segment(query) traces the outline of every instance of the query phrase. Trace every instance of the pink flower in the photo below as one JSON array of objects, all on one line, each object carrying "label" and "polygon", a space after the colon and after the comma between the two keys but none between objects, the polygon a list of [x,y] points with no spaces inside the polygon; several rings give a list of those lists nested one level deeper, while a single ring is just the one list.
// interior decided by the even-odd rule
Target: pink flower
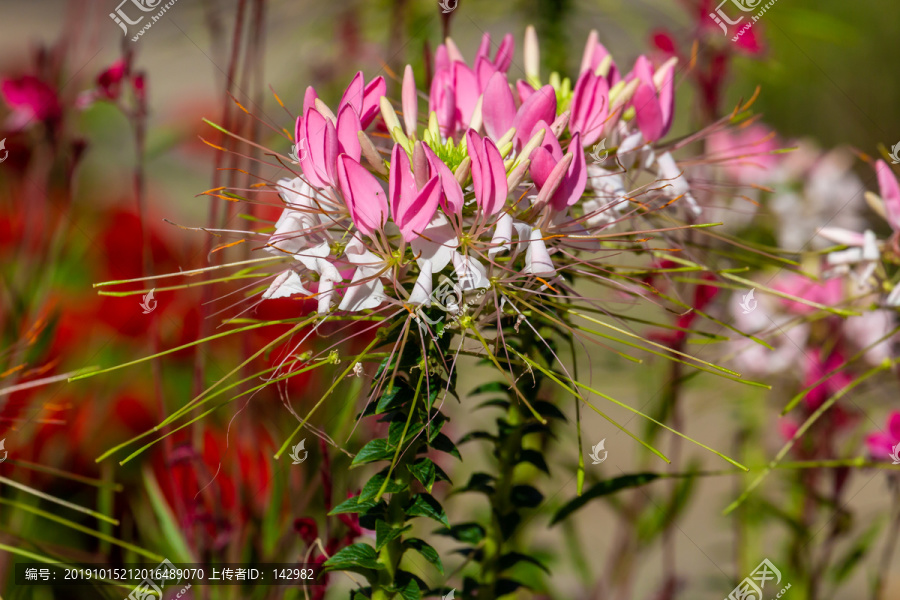
[{"label": "pink flower", "polygon": [[603,136],[605,122],[608,116],[609,102],[609,86],[606,79],[589,70],[583,73],[576,84],[571,103],[571,114],[568,127],[573,135],[580,133],[583,147],[591,146]]},{"label": "pink flower", "polygon": [[0,91],[5,101],[13,111],[8,127],[12,129],[20,129],[33,119],[48,122],[58,120],[62,115],[62,108],[56,91],[49,85],[36,77],[29,75],[16,79],[7,79],[0,83]]},{"label": "pink flower", "polygon": [[667,62],[659,71],[654,71],[653,67],[648,58],[642,55],[636,60],[634,68],[627,78],[628,82],[635,79],[641,82],[635,92],[630,104],[635,108],[638,127],[647,141],[656,141],[666,135],[671,127],[674,114],[674,62]]},{"label": "pink flower", "polygon": [[[841,367],[846,362],[839,350],[833,350],[825,358],[821,349],[808,347],[805,352],[806,362],[806,369],[804,387],[810,386],[830,372]],[[810,410],[815,410],[832,395],[850,383],[853,378],[847,373],[839,370],[806,394],[805,403]]]},{"label": "pink flower", "polygon": [[491,216],[500,211],[504,207],[508,191],[508,187],[504,165],[502,157],[494,142],[488,137],[482,138],[472,130],[467,133],[467,151],[472,163],[471,168],[474,190],[477,204],[486,215]]},{"label": "pink flower", "polygon": [[409,242],[419,237],[421,233],[429,224],[436,210],[441,197],[440,177],[436,173],[419,188],[411,168],[408,156],[400,144],[395,144],[392,153],[389,181],[390,203],[393,219],[399,228],[404,241]]},{"label": "pink flower", "polygon": [[352,219],[357,228],[365,235],[372,236],[373,232],[382,229],[387,220],[388,214],[388,203],[383,189],[378,179],[374,176],[356,160],[349,155],[343,154],[339,157],[337,167],[340,186]]},{"label": "pink flower", "polygon": [[[516,114],[513,125],[516,129],[515,140],[515,147],[518,152],[531,138],[535,130],[539,129],[538,124],[542,121],[549,123],[553,123],[556,117],[557,104],[555,89],[549,85],[545,85],[530,96],[523,103]],[[549,126],[546,131],[550,131]]]},{"label": "pink flower", "polygon": [[330,117],[324,116],[315,108],[309,108],[304,118],[298,118],[295,134],[298,148],[305,148],[305,152],[298,152],[301,169],[311,185],[317,188],[323,188],[337,185],[337,156],[343,152],[358,161],[361,155],[361,147],[357,133],[363,129],[355,108],[350,104],[345,104],[339,113],[335,124]]},{"label": "pink flower", "polygon": [[887,420],[887,432],[879,432],[871,434],[866,438],[866,442],[870,455],[875,458],[882,459],[898,456],[896,448],[900,443],[900,411],[892,411]]},{"label": "pink flower", "polygon": [[531,157],[531,172],[535,185],[541,192],[539,200],[548,194],[550,203],[554,210],[560,211],[576,203],[584,192],[587,181],[587,173],[585,155],[577,132],[570,142],[567,154],[564,158],[560,144],[552,134],[546,122],[541,121],[535,129],[544,128],[548,131],[541,146],[533,151]]},{"label": "pink flower", "polygon": [[[584,49],[582,61],[580,69],[580,74],[587,72],[595,72],[605,58],[611,54],[608,51],[598,40],[598,33],[593,29],[590,33]],[[609,87],[615,85],[621,78],[619,71],[613,60],[610,65],[609,71],[606,79]]]},{"label": "pink flower", "polygon": [[895,232],[900,232],[900,186],[896,177],[886,162],[882,160],[877,160],[875,167],[879,183],[880,195],[883,201],[886,215],[886,219]]},{"label": "pink flower", "polygon": [[774,169],[779,165],[779,157],[772,153],[780,147],[774,131],[762,124],[755,124],[736,130],[719,130],[707,138],[707,147],[712,159],[723,167],[730,178],[741,183],[764,183],[772,179]]},{"label": "pink flower", "polygon": [[[827,306],[837,306],[843,298],[843,289],[842,280],[838,278],[830,279],[820,282],[812,281],[801,275],[790,273],[779,279],[772,287],[783,293]],[[788,310],[796,314],[808,314],[819,310],[812,306],[787,299],[780,299]]]},{"label": "pink flower", "polygon": [[363,72],[358,72],[345,91],[341,99],[338,109],[338,115],[345,106],[351,106],[359,119],[362,129],[367,129],[379,112],[380,100],[386,93],[386,83],[383,77],[377,77],[365,85]]}]

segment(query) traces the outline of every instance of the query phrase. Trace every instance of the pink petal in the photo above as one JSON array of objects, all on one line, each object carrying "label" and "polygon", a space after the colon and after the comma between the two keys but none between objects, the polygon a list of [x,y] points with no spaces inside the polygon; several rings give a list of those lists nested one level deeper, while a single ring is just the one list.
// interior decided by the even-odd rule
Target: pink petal
[{"label": "pink petal", "polygon": [[658,93],[662,115],[663,129],[661,137],[667,134],[671,127],[674,115],[674,64],[670,64],[666,68],[664,79]]},{"label": "pink petal", "polygon": [[363,129],[367,129],[372,122],[380,112],[380,100],[386,93],[386,83],[384,77],[377,77],[366,86],[363,94],[362,111],[360,118],[361,124]]},{"label": "pink petal", "polygon": [[485,89],[490,79],[497,71],[489,59],[485,58],[478,58],[475,63],[475,68],[474,70],[478,84],[478,90],[483,92]]},{"label": "pink petal", "polygon": [[871,456],[875,458],[886,458],[890,456],[894,443],[896,443],[891,436],[890,436],[881,432],[869,435],[866,439],[867,448]]},{"label": "pink petal", "polygon": [[377,178],[350,156],[343,154],[338,159],[338,176],[341,190],[355,225],[364,235],[371,236],[373,232],[382,229],[388,217],[388,203],[383,189]]},{"label": "pink petal", "polygon": [[412,67],[408,64],[405,69],[402,87],[402,106],[404,122],[408,136],[414,134],[417,129],[417,107],[418,105],[415,80]]},{"label": "pink petal", "polygon": [[529,97],[521,106],[514,121],[516,129],[516,150],[520,149],[530,138],[538,122],[543,121],[550,123],[555,120],[557,104],[555,91],[552,86],[546,85]]},{"label": "pink petal", "polygon": [[568,153],[575,155],[562,183],[554,195],[551,204],[555,210],[560,211],[576,203],[582,196],[586,187],[587,179],[587,173],[585,155],[579,137],[576,133],[570,142]]},{"label": "pink petal", "polygon": [[425,154],[433,173],[437,173],[441,183],[442,193],[440,203],[445,212],[449,214],[457,214],[461,212],[464,201],[464,197],[463,192],[453,173],[435,154],[426,144],[424,147]]},{"label": "pink petal", "polygon": [[494,61],[494,65],[497,70],[503,73],[507,72],[511,64],[515,47],[514,36],[511,34],[506,34],[500,44],[497,51]]},{"label": "pink petal", "polygon": [[311,108],[315,108],[315,102],[318,98],[317,94],[315,90],[312,86],[308,86],[305,93],[304,97],[303,110],[304,115]]},{"label": "pink petal", "polygon": [[446,45],[441,43],[436,50],[435,55],[435,75],[440,72],[445,71],[449,71],[450,67],[450,61]]},{"label": "pink petal", "polygon": [[658,140],[662,136],[664,127],[663,120],[662,108],[652,84],[642,83],[637,89],[632,100],[632,104],[636,111],[636,120],[639,128],[645,139],[650,142]]},{"label": "pink petal", "polygon": [[499,151],[493,141],[486,137],[482,139],[471,129],[467,134],[467,145],[469,157],[472,161],[472,168],[473,186],[477,203],[486,215],[492,215],[499,211],[505,203],[508,190],[505,170],[502,158]]},{"label": "pink petal", "polygon": [[517,92],[519,96],[520,103],[524,103],[530,96],[534,94],[535,90],[530,84],[522,80],[517,80],[516,85]]},{"label": "pink petal", "polygon": [[532,153],[530,157],[531,162],[530,167],[530,171],[533,180],[538,190],[542,189],[558,161],[554,159],[549,151],[543,147],[538,147]]},{"label": "pink petal", "polygon": [[449,71],[438,71],[432,81],[429,98],[429,112],[435,112],[442,135],[449,137],[456,131],[456,105],[452,85],[452,77]]},{"label": "pink petal", "polygon": [[398,216],[403,212],[413,203],[417,195],[417,191],[408,156],[399,143],[393,147],[390,169],[389,184],[390,208],[395,222],[399,225]]},{"label": "pink petal", "polygon": [[888,419],[888,431],[891,437],[895,443],[900,443],[900,411],[893,411],[890,415]]},{"label": "pink petal", "polygon": [[452,68],[452,88],[455,99],[456,111],[456,117],[465,128],[470,122],[480,95],[478,83],[477,79],[473,71],[464,63],[458,61],[453,63]]},{"label": "pink petal", "polygon": [[492,139],[500,139],[513,125],[516,114],[515,102],[506,77],[498,72],[491,77],[485,89],[482,111],[485,130]]},{"label": "pink petal", "polygon": [[655,88],[653,80],[654,69],[650,60],[645,55],[640,55],[636,60],[632,71],[626,79],[630,81],[635,78],[648,85]]},{"label": "pink petal", "polygon": [[900,231],[900,184],[887,163],[882,160],[878,160],[875,165],[880,189],[880,195],[884,202],[888,222],[895,231]]},{"label": "pink petal", "polygon": [[419,237],[421,232],[428,226],[437,208],[440,198],[439,176],[436,176],[429,180],[411,204],[402,209],[399,215],[399,220],[395,216],[395,221],[400,229],[403,239],[408,242]]},{"label": "pink petal", "polygon": [[485,213],[490,216],[502,209],[505,203],[508,192],[508,187],[505,168],[503,160],[499,150],[491,139],[485,137],[484,141],[485,153],[487,157],[488,169],[484,174],[490,176],[491,188],[491,203],[482,207]]},{"label": "pink petal", "polygon": [[592,145],[601,137],[608,114],[608,101],[609,89],[606,80],[589,71],[580,76],[573,95],[569,125],[569,129],[572,134],[580,133],[583,137],[582,144],[586,147]]},{"label": "pink petal", "polygon": [[348,105],[352,106],[358,115],[362,115],[363,109],[364,83],[364,75],[360,70],[351,81],[341,98],[338,109],[339,111]]},{"label": "pink petal", "polygon": [[337,137],[334,125],[329,119],[323,116],[316,109],[311,109],[307,112],[304,122],[304,137],[306,141],[307,155],[305,160],[301,160],[301,168],[312,186],[322,188],[327,187],[334,184],[334,170],[338,149]]},{"label": "pink petal", "polygon": [[339,151],[349,155],[356,161],[359,161],[361,154],[361,146],[359,141],[358,132],[362,130],[360,121],[355,111],[351,106],[347,105],[338,114],[336,131],[339,144]]},{"label": "pink petal", "polygon": [[484,32],[477,52],[475,58],[476,63],[479,58],[489,59],[490,58],[489,54],[491,45],[491,36],[489,32]]}]

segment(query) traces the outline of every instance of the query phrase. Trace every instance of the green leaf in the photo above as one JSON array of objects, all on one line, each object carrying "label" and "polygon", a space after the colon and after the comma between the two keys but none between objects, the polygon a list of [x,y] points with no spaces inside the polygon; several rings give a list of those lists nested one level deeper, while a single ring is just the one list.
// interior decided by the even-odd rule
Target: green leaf
[{"label": "green leaf", "polygon": [[519,507],[530,508],[536,508],[543,500],[543,496],[535,487],[528,485],[517,485],[512,488],[510,495],[513,504]]},{"label": "green leaf", "polygon": [[393,592],[399,594],[403,600],[420,600],[422,597],[420,582],[421,580],[410,573],[403,571],[398,571],[396,579],[399,585],[386,588],[389,592]]},{"label": "green leaf", "polygon": [[659,478],[659,474],[648,472],[644,473],[627,475],[602,481],[589,488],[584,494],[575,498],[562,507],[552,519],[551,525],[555,524],[568,516],[594,499],[615,493],[623,489],[642,486]]},{"label": "green leaf", "polygon": [[494,585],[494,591],[495,597],[503,596],[514,592],[524,584],[511,579],[503,578],[496,581]]},{"label": "green leaf", "polygon": [[146,490],[154,512],[160,524],[164,539],[169,543],[173,558],[178,560],[175,562],[191,563],[196,561],[187,542],[182,534],[182,530],[153,474],[149,469],[144,469],[143,476]]},{"label": "green leaf", "polygon": [[494,441],[498,438],[491,433],[484,431],[480,430],[476,430],[468,433],[463,436],[459,441],[459,445],[475,440],[483,440]]},{"label": "green leaf", "polygon": [[383,393],[377,404],[374,414],[380,414],[399,409],[402,405],[404,401],[403,397],[398,398],[398,393],[401,389],[400,386],[395,385]]},{"label": "green leaf", "polygon": [[406,515],[411,517],[420,516],[431,518],[441,523],[446,527],[449,527],[449,522],[443,508],[437,500],[430,494],[424,493],[416,494],[416,495],[410,503],[405,509]]},{"label": "green leaf", "polygon": [[359,502],[359,496],[348,498],[348,499],[332,509],[328,514],[330,516],[339,514],[358,513],[367,511],[376,505],[375,501]]},{"label": "green leaf", "polygon": [[[378,493],[385,481],[389,469],[387,467],[369,479],[361,491],[359,497],[359,501],[364,502],[373,502]],[[392,477],[385,488],[384,493],[389,493],[391,494],[400,492],[405,489],[405,484],[397,479],[396,477]]]},{"label": "green leaf", "polygon": [[360,450],[351,463],[351,467],[354,467],[382,460],[390,460],[393,456],[393,451],[388,445],[387,440],[380,438],[369,442]]},{"label": "green leaf", "polygon": [[455,525],[446,530],[438,530],[436,534],[447,536],[462,542],[473,546],[479,544],[486,534],[484,528],[479,524],[475,522],[469,522]]},{"label": "green leaf", "polygon": [[[392,422],[389,427],[388,444],[391,447],[396,448],[397,445],[401,443],[401,437],[406,426],[406,415],[400,415],[403,419]],[[422,423],[415,423],[410,426],[403,442],[405,443],[408,441],[413,439],[424,427]]]},{"label": "green leaf", "polygon": [[426,560],[437,568],[442,575],[444,571],[443,565],[438,553],[433,547],[423,540],[418,538],[413,538],[404,540],[403,545],[404,549],[411,549],[416,551],[423,556]]},{"label": "green leaf", "polygon": [[564,414],[552,403],[545,401],[537,401],[533,403],[533,405],[536,411],[542,416],[548,419],[558,419],[565,422],[567,420]]},{"label": "green leaf", "polygon": [[480,472],[476,472],[471,475],[468,483],[463,488],[455,491],[460,493],[474,491],[483,493],[488,495],[494,492],[493,482],[495,481],[495,477],[487,473]]},{"label": "green leaf", "polygon": [[431,494],[433,485],[435,481],[436,473],[436,466],[432,460],[426,457],[413,464],[406,465],[414,477],[421,482],[427,491]]},{"label": "green leaf", "polygon": [[355,543],[342,549],[334,555],[323,564],[323,572],[334,570],[338,570],[362,572],[364,575],[367,570],[382,570],[386,567],[377,561],[377,553],[374,547],[367,544],[359,543]]},{"label": "green leaf", "polygon": [[533,465],[545,473],[549,474],[549,469],[541,452],[531,449],[522,449],[519,454],[519,462],[527,462]]},{"label": "green leaf", "polygon": [[399,537],[406,531],[412,528],[411,524],[404,527],[393,527],[384,521],[380,520],[376,522],[376,551],[380,551],[386,544]]},{"label": "green leaf", "polygon": [[458,450],[449,437],[442,433],[439,433],[432,442],[432,448],[450,454],[460,460],[462,460]]},{"label": "green leaf", "polygon": [[843,558],[834,562],[830,570],[831,577],[836,583],[840,583],[850,576],[865,558],[867,553],[872,549],[873,544],[884,527],[882,523],[876,523],[867,530],[856,539]]},{"label": "green leaf", "polygon": [[527,555],[515,552],[511,552],[501,556],[498,561],[498,567],[501,572],[512,567],[520,562],[527,562],[537,566],[548,574],[550,574],[549,570],[546,566],[536,559]]}]

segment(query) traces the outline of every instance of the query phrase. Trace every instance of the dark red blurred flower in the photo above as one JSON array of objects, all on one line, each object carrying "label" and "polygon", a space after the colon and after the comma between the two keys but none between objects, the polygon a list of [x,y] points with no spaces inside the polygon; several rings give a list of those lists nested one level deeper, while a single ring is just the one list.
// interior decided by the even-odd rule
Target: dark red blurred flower
[{"label": "dark red blurred flower", "polygon": [[314,519],[307,517],[294,519],[294,529],[299,535],[304,542],[308,545],[312,544],[318,536],[318,528]]}]

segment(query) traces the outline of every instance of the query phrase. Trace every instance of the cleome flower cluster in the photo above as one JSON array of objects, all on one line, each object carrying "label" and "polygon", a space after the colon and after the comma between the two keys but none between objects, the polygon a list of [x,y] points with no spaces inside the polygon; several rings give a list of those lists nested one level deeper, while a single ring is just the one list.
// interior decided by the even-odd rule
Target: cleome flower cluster
[{"label": "cleome flower cluster", "polygon": [[[285,207],[264,247],[270,253],[292,259],[263,293],[264,299],[301,295],[317,299],[319,313],[354,312],[393,306],[423,316],[426,308],[458,315],[470,294],[483,298],[474,310],[492,306],[498,311],[517,294],[552,291],[565,296],[567,273],[582,270],[578,253],[610,251],[603,242],[623,218],[664,209],[683,210],[692,218],[702,212],[669,150],[659,142],[673,125],[675,58],[657,67],[642,55],[624,75],[593,32],[588,39],[576,83],[553,72],[546,84],[540,80],[538,40],[532,27],[526,31],[524,54],[526,79],[511,82],[508,75],[514,52],[513,36],[507,35],[493,53],[490,35],[486,34],[471,66],[450,38],[438,48],[428,95],[417,89],[412,67],[405,67],[399,111],[386,96],[386,82],[381,76],[367,83],[362,73],[355,75],[334,112],[308,87],[296,125],[293,152],[301,172],[276,184]],[[450,281],[456,293],[452,302],[435,293],[437,284]]]}]

